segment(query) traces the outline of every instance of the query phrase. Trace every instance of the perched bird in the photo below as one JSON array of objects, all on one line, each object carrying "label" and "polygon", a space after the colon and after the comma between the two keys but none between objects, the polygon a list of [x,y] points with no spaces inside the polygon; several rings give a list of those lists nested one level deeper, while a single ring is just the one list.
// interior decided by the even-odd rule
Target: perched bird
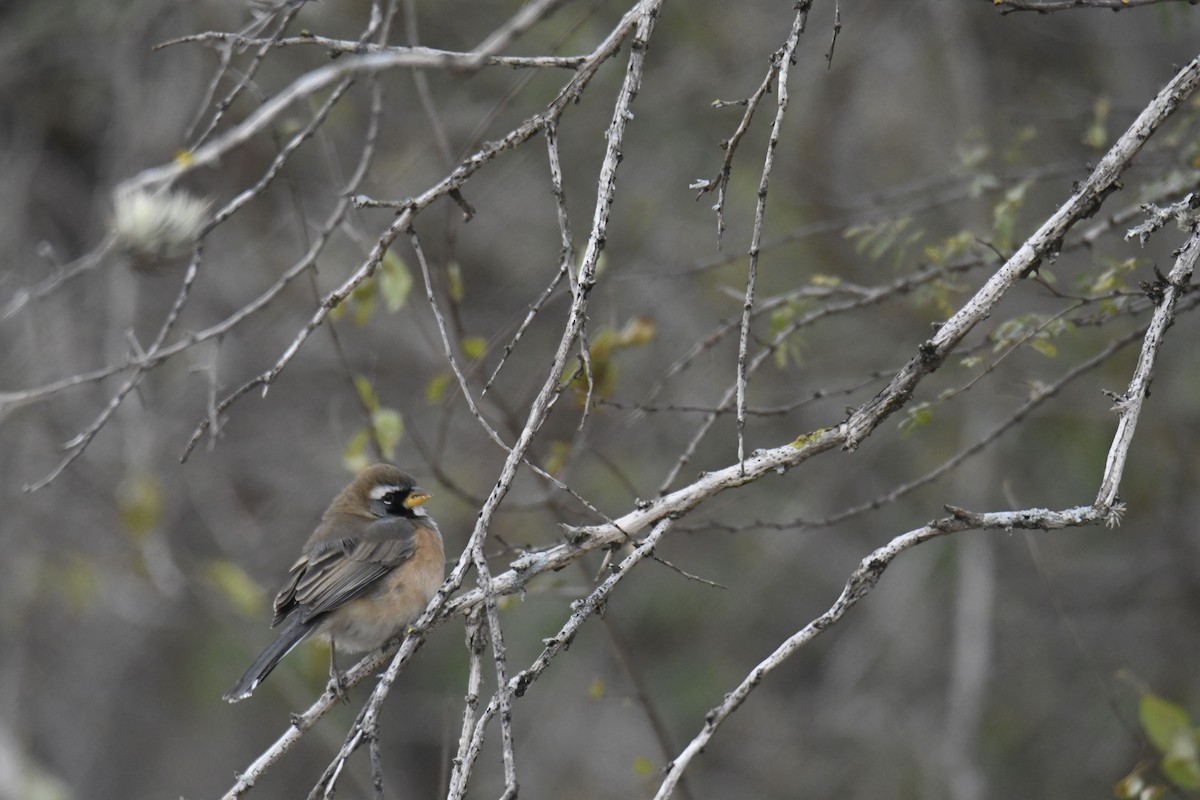
[{"label": "perched bird", "polygon": [[334,499],[289,572],[287,581],[274,600],[272,628],[289,619],[275,641],[264,650],[223,698],[232,703],[248,697],[287,653],[311,635],[325,635],[331,642],[331,677],[340,685],[335,659],[337,648],[357,652],[375,649],[402,633],[424,610],[444,580],[444,546],[438,527],[422,506],[432,495],[415,484],[413,478],[392,465],[378,464],[366,469]]}]

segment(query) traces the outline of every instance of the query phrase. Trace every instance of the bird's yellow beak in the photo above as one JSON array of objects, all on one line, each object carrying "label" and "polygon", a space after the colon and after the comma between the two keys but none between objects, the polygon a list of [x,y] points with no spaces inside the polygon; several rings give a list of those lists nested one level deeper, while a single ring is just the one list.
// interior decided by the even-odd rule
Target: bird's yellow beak
[{"label": "bird's yellow beak", "polygon": [[407,508],[411,509],[423,504],[431,498],[432,494],[426,490],[415,486],[409,493],[403,504]]}]

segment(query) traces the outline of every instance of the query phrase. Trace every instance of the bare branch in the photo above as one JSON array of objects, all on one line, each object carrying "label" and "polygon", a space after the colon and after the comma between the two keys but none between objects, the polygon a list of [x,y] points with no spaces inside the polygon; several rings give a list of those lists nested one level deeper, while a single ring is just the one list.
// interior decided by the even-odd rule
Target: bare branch
[{"label": "bare branch", "polygon": [[1197,261],[1200,257],[1200,235],[1194,232],[1180,251],[1173,268],[1165,279],[1161,277],[1148,291],[1156,301],[1156,306],[1134,374],[1125,393],[1116,399],[1115,409],[1119,416],[1118,428],[1106,461],[1104,475],[1096,501],[1097,508],[1114,508],[1118,502],[1118,491],[1125,463],[1143,403],[1148,394],[1155,363],[1166,331],[1174,321],[1176,303],[1187,289]]},{"label": "bare branch", "polygon": [[755,293],[759,257],[764,227],[769,181],[788,103],[788,78],[800,37],[803,33],[812,0],[798,3],[791,30],[784,46],[772,57],[778,62],[777,103],[759,182],[745,293],[743,302],[737,363],[736,397],[737,409],[737,450],[739,463],[745,459],[744,434],[746,416],[747,352]]},{"label": "bare branch", "polygon": [[840,595],[829,609],[786,640],[752,670],[735,689],[726,695],[723,702],[708,712],[703,728],[667,767],[663,780],[655,796],[656,800],[664,800],[672,795],[687,767],[704,748],[720,725],[741,705],[766,676],[801,648],[838,622],[858,601],[872,590],[889,564],[903,552],[933,538],[969,530],[998,530],[1007,532],[1017,529],[1046,531],[1095,524],[1105,519],[1105,512],[1090,506],[1054,511],[1045,509],[977,514],[950,507],[951,516],[944,517],[894,538],[862,559],[846,583]]},{"label": "bare branch", "polygon": [[920,351],[876,399],[853,415],[847,422],[848,434],[845,446],[852,450],[887,416],[906,402],[922,376],[936,369],[972,328],[989,314],[1007,292],[1023,278],[1034,272],[1042,261],[1056,257],[1066,233],[1075,223],[1095,213],[1109,193],[1116,189],[1117,179],[1144,144],[1162,124],[1200,86],[1200,59],[1194,59],[1176,75],[1141,113],[1069,199],[1040,227],[966,305],[941,327],[933,337],[921,346]]},{"label": "bare branch", "polygon": [[482,66],[507,66],[517,68],[543,68],[576,69],[586,60],[588,56],[538,56],[534,57],[489,55],[483,56],[477,52],[460,52],[417,46],[385,45],[338,39],[315,35],[261,39],[247,37],[237,34],[221,32],[206,32],[181,37],[159,44],[155,50],[185,43],[226,43],[239,47],[262,47],[317,46],[338,54],[393,54],[412,60],[404,65],[417,69],[442,69],[454,72],[464,71],[482,61]]},{"label": "bare branch", "polygon": [[1179,2],[1185,2],[1192,4],[1191,0],[988,0],[1003,14],[1021,11],[1031,11],[1041,13],[1049,13],[1058,11],[1089,8],[1110,10],[1115,12],[1138,7]]}]

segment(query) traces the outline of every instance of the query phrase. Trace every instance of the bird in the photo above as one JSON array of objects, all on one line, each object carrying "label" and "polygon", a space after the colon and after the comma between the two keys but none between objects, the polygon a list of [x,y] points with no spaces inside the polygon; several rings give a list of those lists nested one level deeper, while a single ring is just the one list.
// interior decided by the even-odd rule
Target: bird
[{"label": "bird", "polygon": [[355,652],[374,650],[407,630],[429,604],[444,580],[444,545],[438,526],[422,506],[433,495],[416,484],[413,477],[391,464],[376,464],[366,469],[334,498],[288,573],[287,578],[274,600],[272,628],[288,620],[274,641],[264,649],[223,698],[232,703],[248,698],[282,659],[301,642],[313,636],[326,636],[330,642],[330,673],[339,696],[344,694],[335,661],[337,649]]}]

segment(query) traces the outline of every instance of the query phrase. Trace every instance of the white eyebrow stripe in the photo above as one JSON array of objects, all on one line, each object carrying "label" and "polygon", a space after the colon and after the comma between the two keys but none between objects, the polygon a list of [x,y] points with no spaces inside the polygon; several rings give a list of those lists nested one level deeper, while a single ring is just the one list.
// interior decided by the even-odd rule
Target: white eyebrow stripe
[{"label": "white eyebrow stripe", "polygon": [[369,492],[369,498],[373,500],[379,500],[388,494],[399,490],[399,487],[395,485],[385,484],[372,487]]}]

